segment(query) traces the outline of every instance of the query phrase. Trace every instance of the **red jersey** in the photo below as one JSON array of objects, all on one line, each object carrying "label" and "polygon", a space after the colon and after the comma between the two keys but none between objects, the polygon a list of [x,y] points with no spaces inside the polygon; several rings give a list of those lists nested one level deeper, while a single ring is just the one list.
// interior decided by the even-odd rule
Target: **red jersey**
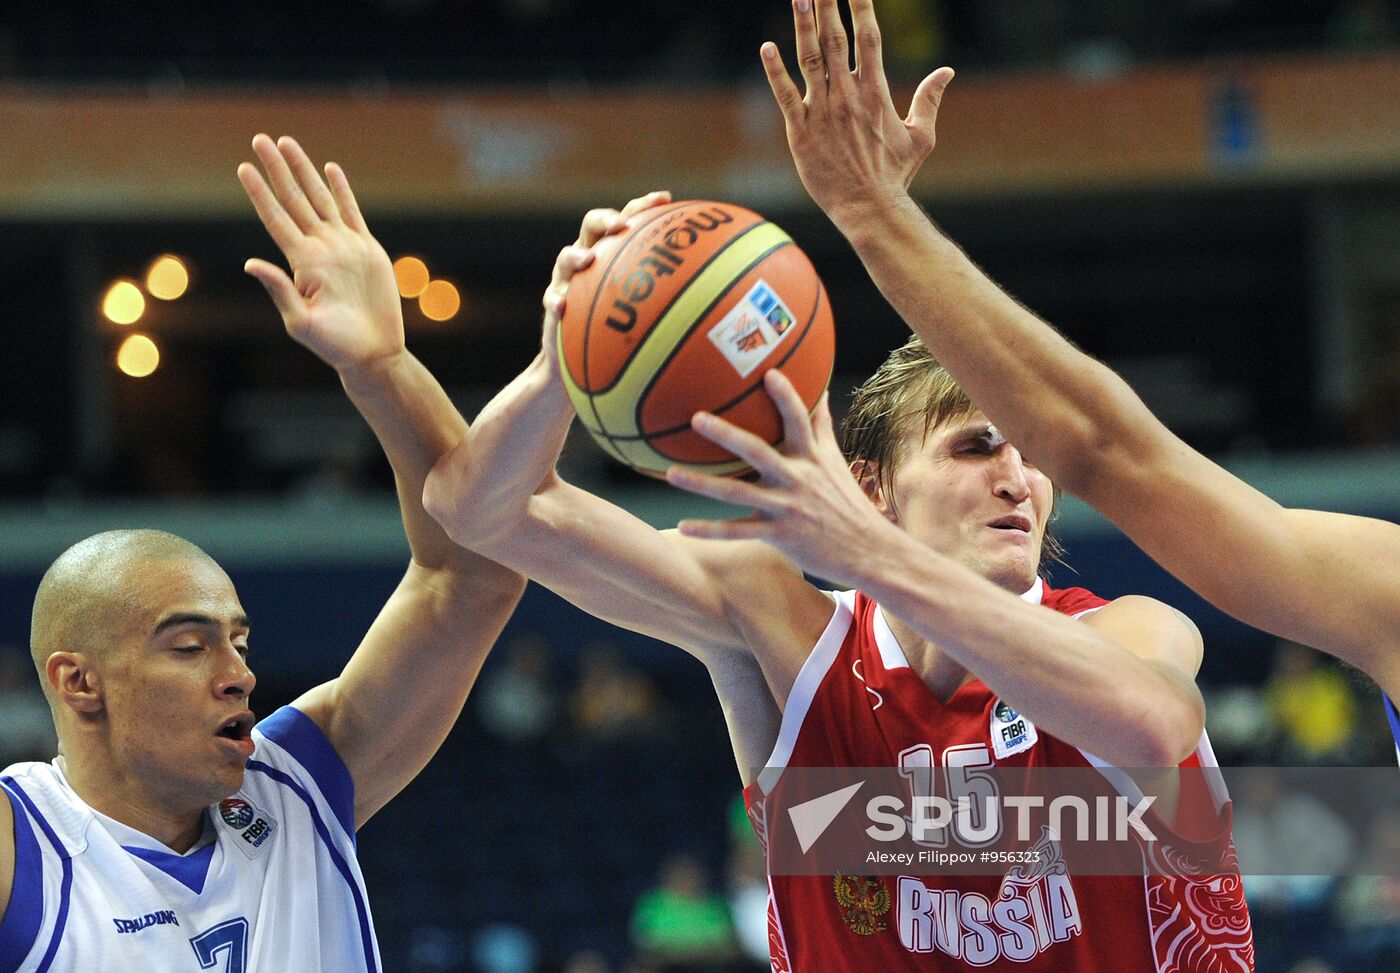
[{"label": "red jersey", "polygon": [[[1005,875],[855,876],[769,875],[769,927],[773,973],[824,971],[970,970],[990,967],[1027,973],[1074,970],[1078,973],[1241,973],[1254,970],[1252,936],[1229,828],[1228,796],[1214,778],[1197,796],[1216,811],[1214,833],[1183,838],[1159,823],[1153,868],[1140,875],[1070,875],[1062,868],[1011,868]],[[772,863],[768,827],[778,825],[778,810],[764,808],[784,767],[897,767],[903,772],[951,762],[999,768],[1094,767],[1116,785],[1125,777],[1097,758],[1043,732],[998,699],[981,680],[969,680],[944,704],[911,668],[877,605],[859,592],[841,592],[834,616],[804,665],[789,695],[777,745],[764,773],[745,792],[750,818]],[[1051,590],[1039,581],[1024,597],[1074,618],[1108,603],[1084,589]],[[1182,767],[1216,765],[1206,736]],[[1163,868],[1178,848],[1205,870]],[[1012,737],[997,733],[1009,715],[1023,722]]]}]

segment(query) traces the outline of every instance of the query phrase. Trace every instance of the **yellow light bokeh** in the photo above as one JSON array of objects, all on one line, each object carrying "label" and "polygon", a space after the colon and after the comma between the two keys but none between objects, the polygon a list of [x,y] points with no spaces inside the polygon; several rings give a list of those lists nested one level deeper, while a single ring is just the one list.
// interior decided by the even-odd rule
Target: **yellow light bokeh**
[{"label": "yellow light bokeh", "polygon": [[146,281],[147,290],[152,296],[162,300],[172,301],[182,296],[187,290],[189,283],[188,270],[180,259],[167,253],[159,257],[154,261],[147,272]]},{"label": "yellow light bokeh", "polygon": [[102,304],[102,313],[113,323],[124,325],[132,324],[140,319],[145,309],[145,299],[139,287],[132,280],[120,279],[113,283],[106,292]]},{"label": "yellow light bokeh", "polygon": [[445,321],[455,316],[461,307],[461,299],[457,287],[445,280],[439,279],[431,281],[419,296],[419,306],[424,316],[433,321]]},{"label": "yellow light bokeh", "polygon": [[402,256],[392,264],[401,297],[408,299],[419,297],[429,286],[430,276],[428,268],[422,259],[412,256]]},{"label": "yellow light bokeh", "polygon": [[146,335],[137,333],[130,335],[121,343],[116,356],[117,367],[126,375],[137,378],[149,376],[158,368],[160,360],[160,352],[154,341]]}]

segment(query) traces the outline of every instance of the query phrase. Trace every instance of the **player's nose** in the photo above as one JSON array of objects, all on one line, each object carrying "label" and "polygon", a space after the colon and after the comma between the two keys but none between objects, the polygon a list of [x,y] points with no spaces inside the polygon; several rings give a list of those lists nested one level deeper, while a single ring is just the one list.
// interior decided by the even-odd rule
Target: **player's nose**
[{"label": "player's nose", "polygon": [[217,690],[218,695],[236,698],[245,698],[251,694],[256,684],[256,678],[243,655],[235,648],[228,646],[226,652],[228,657],[226,665],[220,674]]},{"label": "player's nose", "polygon": [[1009,444],[1003,444],[998,451],[993,465],[994,475],[993,489],[996,495],[1019,504],[1030,496],[1029,478],[1023,458],[1017,449]]}]

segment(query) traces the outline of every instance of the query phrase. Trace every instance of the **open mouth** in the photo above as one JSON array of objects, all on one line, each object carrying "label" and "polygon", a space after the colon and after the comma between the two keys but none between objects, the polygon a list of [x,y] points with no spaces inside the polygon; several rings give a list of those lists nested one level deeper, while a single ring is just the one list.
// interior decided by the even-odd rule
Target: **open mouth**
[{"label": "open mouth", "polygon": [[1013,514],[998,518],[987,525],[996,529],[1014,531],[1024,533],[1030,533],[1032,529],[1031,520],[1026,516],[1018,514]]},{"label": "open mouth", "polygon": [[228,739],[239,741],[250,739],[254,721],[253,713],[245,712],[231,719],[220,727],[216,735]]}]

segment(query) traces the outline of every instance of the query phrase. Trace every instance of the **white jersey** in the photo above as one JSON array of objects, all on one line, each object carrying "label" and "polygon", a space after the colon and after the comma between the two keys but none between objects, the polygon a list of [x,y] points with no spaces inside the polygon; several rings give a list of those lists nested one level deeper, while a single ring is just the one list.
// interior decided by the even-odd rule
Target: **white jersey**
[{"label": "white jersey", "polygon": [[318,727],[300,711],[286,706],[258,724],[242,790],[208,810],[204,839],[184,856],[92,810],[74,793],[56,764],[16,764],[0,774],[0,786],[14,808],[17,859],[13,894],[0,928],[0,973],[82,973],[99,970],[127,973],[361,973],[378,973],[381,967],[363,880],[355,853],[352,783],[347,769]]}]

